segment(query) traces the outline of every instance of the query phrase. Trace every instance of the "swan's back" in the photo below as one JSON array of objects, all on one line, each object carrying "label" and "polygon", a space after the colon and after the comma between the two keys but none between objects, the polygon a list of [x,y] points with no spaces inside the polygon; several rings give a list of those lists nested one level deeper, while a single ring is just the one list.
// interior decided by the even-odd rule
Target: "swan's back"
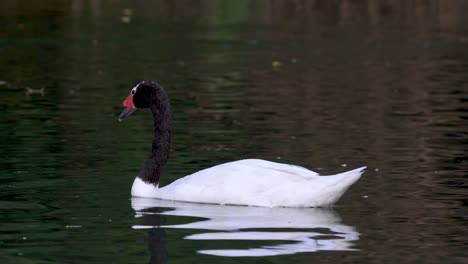
[{"label": "swan's back", "polygon": [[364,168],[359,169],[332,176],[323,176],[302,167],[255,159],[247,159],[221,164],[195,173],[180,179],[156,191],[154,197],[163,199],[205,203],[263,206],[312,207],[329,206],[338,200],[351,184],[358,180]]}]

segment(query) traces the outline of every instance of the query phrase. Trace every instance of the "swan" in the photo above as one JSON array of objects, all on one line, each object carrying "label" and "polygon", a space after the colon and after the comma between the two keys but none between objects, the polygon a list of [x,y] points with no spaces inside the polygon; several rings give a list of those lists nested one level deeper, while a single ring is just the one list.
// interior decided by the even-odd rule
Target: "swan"
[{"label": "swan", "polygon": [[152,144],[152,150],[149,156],[144,162],[143,167],[135,178],[131,190],[131,196],[187,202],[234,205],[273,207],[328,207],[337,202],[347,189],[360,178],[366,167],[360,168],[330,176],[322,176],[303,167],[257,159],[246,159],[220,164],[194,173],[179,179],[166,186],[159,188],[160,174],[169,157],[171,138],[171,128],[172,116],[169,98],[166,92],[160,84],[150,80],[144,80],[136,83],[128,96],[122,103],[124,109],[117,119],[121,122],[139,108],[149,108],[154,117],[154,138]]}]

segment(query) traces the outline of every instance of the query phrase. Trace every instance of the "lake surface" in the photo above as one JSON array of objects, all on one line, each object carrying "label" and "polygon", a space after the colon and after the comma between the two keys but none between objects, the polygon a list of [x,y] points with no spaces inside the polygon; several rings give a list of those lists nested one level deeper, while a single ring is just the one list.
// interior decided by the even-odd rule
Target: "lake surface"
[{"label": "lake surface", "polygon": [[[432,263],[468,263],[468,22],[466,1],[305,1],[86,1],[74,0],[61,3],[54,1],[1,1],[0,6],[0,92],[2,116],[0,122],[0,263]],[[151,146],[152,120],[148,111],[140,110],[122,123],[116,122],[123,101],[134,83],[141,79],[153,79],[162,84],[170,96],[175,119],[171,159],[163,174],[162,185],[209,166],[243,158],[259,158],[300,165],[326,175],[366,165],[367,171],[333,208],[266,208],[206,205],[131,198],[130,187]]]}]

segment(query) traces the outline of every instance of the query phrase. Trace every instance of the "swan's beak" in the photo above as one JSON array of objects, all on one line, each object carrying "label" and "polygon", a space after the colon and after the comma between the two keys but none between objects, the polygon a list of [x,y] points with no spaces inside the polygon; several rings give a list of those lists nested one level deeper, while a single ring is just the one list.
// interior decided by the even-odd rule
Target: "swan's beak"
[{"label": "swan's beak", "polygon": [[125,108],[119,116],[118,121],[120,122],[137,110],[133,103],[133,96],[131,93],[123,102],[122,104]]}]

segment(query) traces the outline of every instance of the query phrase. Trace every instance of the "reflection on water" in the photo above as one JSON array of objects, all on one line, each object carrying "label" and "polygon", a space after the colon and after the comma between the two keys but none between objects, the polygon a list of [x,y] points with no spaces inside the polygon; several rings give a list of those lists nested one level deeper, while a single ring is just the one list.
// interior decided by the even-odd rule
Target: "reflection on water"
[{"label": "reflection on water", "polygon": [[[356,250],[353,246],[353,241],[359,240],[359,234],[354,227],[343,224],[337,213],[331,209],[309,208],[275,208],[232,206],[225,206],[179,202],[142,198],[132,198],[131,202],[137,218],[144,217],[144,225],[132,225],[133,229],[142,229],[159,230],[167,228],[178,229],[193,229],[195,233],[184,237],[189,240],[208,240],[219,241],[223,240],[234,241],[238,240],[249,241],[270,241],[267,246],[259,246],[242,249],[237,248],[223,249],[200,249],[196,252],[210,255],[234,257],[287,255],[302,252],[312,252],[329,250],[336,251]],[[198,219],[184,224],[161,224],[159,216],[193,217]],[[215,230],[219,232],[201,232],[201,230]],[[290,241],[288,244],[283,241]]]}]

